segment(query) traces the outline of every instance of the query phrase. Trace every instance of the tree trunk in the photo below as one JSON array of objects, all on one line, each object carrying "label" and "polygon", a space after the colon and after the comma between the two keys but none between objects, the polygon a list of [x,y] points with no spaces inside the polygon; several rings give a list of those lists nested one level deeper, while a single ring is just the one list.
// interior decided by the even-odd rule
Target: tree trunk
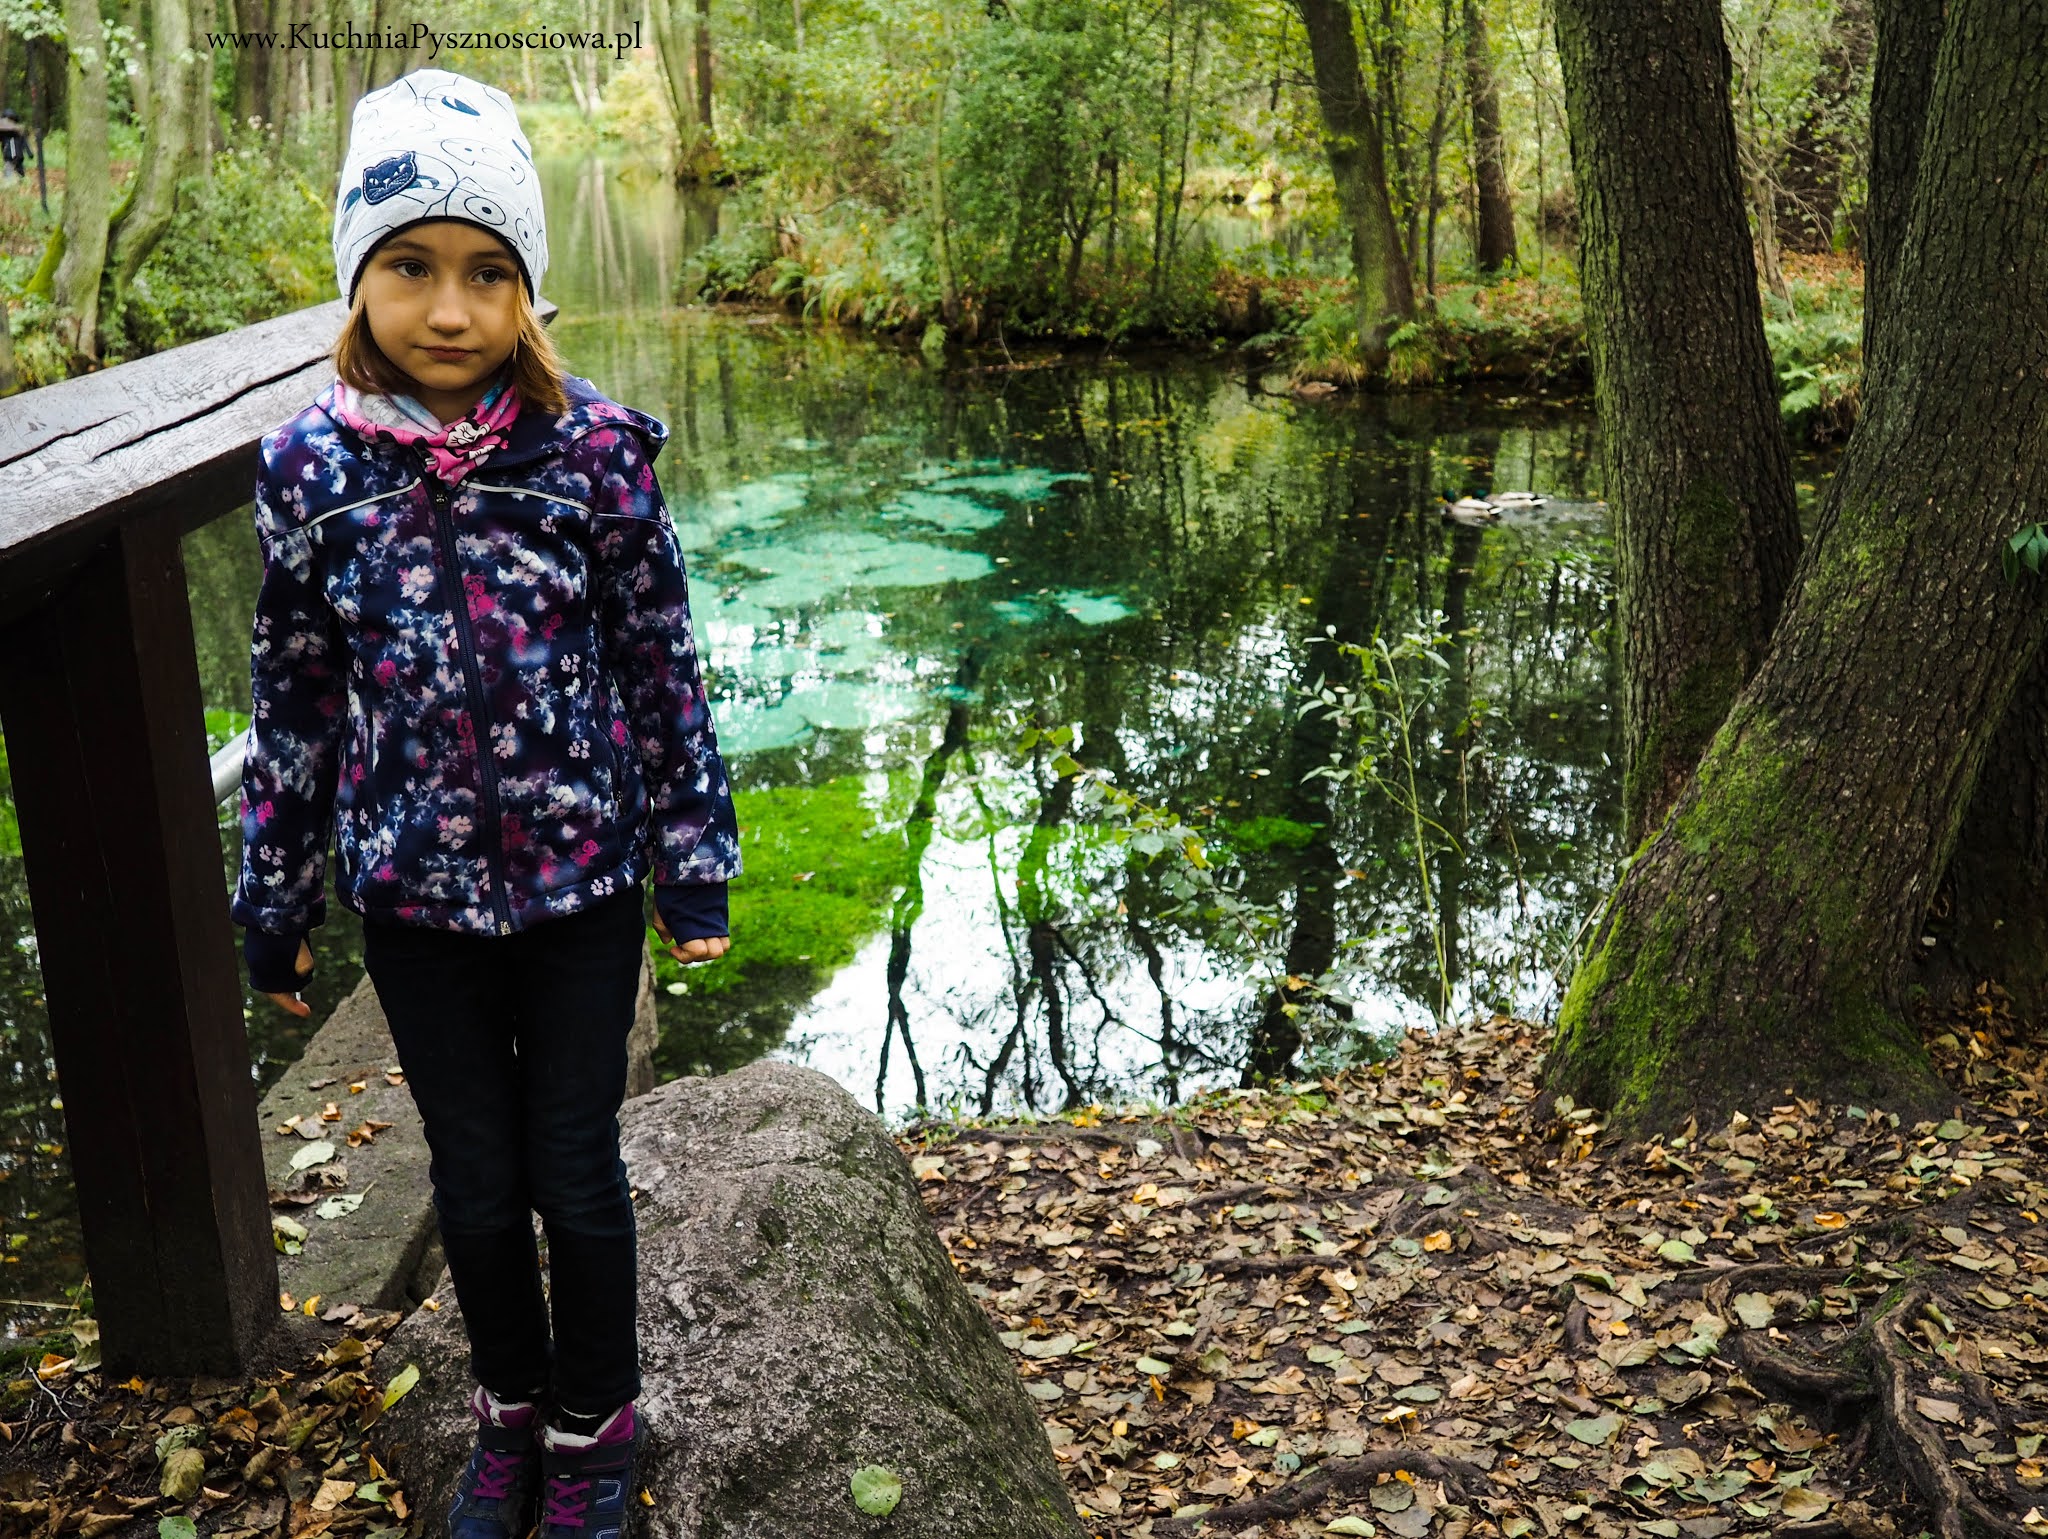
[{"label": "tree trunk", "polygon": [[1491,276],[1514,267],[1518,258],[1498,99],[1483,9],[1478,0],[1463,0],[1467,91],[1471,106],[1473,167],[1477,209],[1475,261],[1480,273]]},{"label": "tree trunk", "polygon": [[1595,932],[1563,1006],[1547,1088],[1611,1110],[1627,1130],[1669,1129],[1798,1093],[1924,1116],[1948,1101],[1902,1008],[1903,974],[1994,733],[2048,631],[2039,577],[2010,582],[2001,572],[2000,545],[2048,502],[2048,399],[2037,331],[2013,318],[2048,313],[2048,170],[2040,163],[2034,128],[2048,115],[2048,22],[2035,0],[1958,0],[1940,46],[1909,217],[1890,280],[1897,316],[1771,651],[1658,836],[1633,862]]},{"label": "tree trunk", "polygon": [[[686,130],[684,152],[677,171],[678,182],[704,182],[712,180],[718,170],[713,113],[713,54],[710,7],[710,0],[696,0],[693,36],[694,126]],[[670,0],[671,4],[681,5],[682,0]]]},{"label": "tree trunk", "polygon": [[1864,307],[1864,364],[1866,378],[1876,365],[1883,329],[1893,321],[1894,288],[1916,181],[1922,132],[1934,81],[1935,60],[1942,37],[1947,0],[1875,0],[1877,35],[1872,81],[1870,166],[1863,239],[1865,270]]},{"label": "tree trunk", "polygon": [[2048,650],[2044,650],[2023,678],[1987,751],[1944,883],[1915,954],[1918,982],[1936,1007],[1953,1008],[1968,1003],[1980,982],[1995,982],[2006,991],[2016,1014],[2038,1023],[2048,1016],[2048,876]]},{"label": "tree trunk", "polygon": [[99,289],[107,250],[110,185],[105,37],[97,0],[65,0],[64,13],[68,45],[67,86],[67,173],[60,228],[63,251],[54,273],[52,296],[59,313],[58,333],[76,357],[96,363],[99,357]]},{"label": "tree trunk", "polygon": [[648,24],[654,40],[658,68],[674,125],[679,153],[690,142],[694,125],[689,98],[689,57],[686,39],[676,21],[676,0],[648,0]]},{"label": "tree trunk", "polygon": [[570,92],[581,117],[587,122],[593,116],[594,105],[587,95],[575,56],[569,52],[563,52],[561,58]]},{"label": "tree trunk", "polygon": [[[192,94],[193,110],[189,142],[200,176],[211,180],[213,154],[225,143],[223,114],[216,108],[212,96],[212,62],[210,52],[204,60],[196,61],[194,66],[208,84]],[[187,35],[202,39],[206,30],[219,30],[233,13],[226,0],[190,0],[187,15]]]},{"label": "tree trunk", "polygon": [[147,60],[155,109],[148,120],[142,164],[121,212],[110,224],[110,264],[115,315],[123,308],[129,283],[170,224],[175,212],[178,183],[190,171],[194,97],[210,86],[210,55],[192,49],[186,0],[151,0],[152,45]]},{"label": "tree trunk", "polygon": [[[1951,1009],[1972,1000],[1978,983],[1995,982],[2006,991],[2017,1014],[2038,1022],[2048,1017],[2048,804],[2048,651],[2044,651],[2022,681],[1990,746],[1921,945],[1911,949],[1931,1003]],[[1901,323],[1891,311],[1890,286],[1900,233],[1896,211],[1910,203],[1910,184],[1900,188],[1894,179],[1912,174],[1943,19],[1938,8],[1895,0],[1882,11],[1871,133],[1879,159],[1872,169],[1865,329]],[[1874,214],[1881,197],[1889,214],[1881,221]]]},{"label": "tree trunk", "polygon": [[1559,0],[1556,22],[1580,206],[1582,274],[1600,417],[1606,492],[1615,517],[1623,680],[1624,818],[1630,844],[1655,826],[1680,792],[1736,694],[1761,662],[1799,553],[1795,497],[1757,289],[1757,277],[1739,173],[1728,82],[1730,65],[1716,0]]},{"label": "tree trunk", "polygon": [[1374,108],[1365,91],[1348,0],[1293,0],[1308,33],[1318,102],[1324,126],[1324,144],[1351,239],[1361,355],[1368,369],[1384,369],[1390,334],[1415,313],[1410,271],[1388,195],[1384,150]]},{"label": "tree trunk", "polygon": [[[276,50],[258,47],[237,50],[233,73],[233,112],[238,123],[246,123],[250,117],[267,118],[271,99],[273,67],[282,64]],[[251,31],[271,30],[271,7],[267,0],[231,0],[226,10],[236,28]]]},{"label": "tree trunk", "polygon": [[147,7],[144,0],[126,0],[121,20],[129,35],[128,49],[140,67],[134,74],[124,74],[129,94],[129,116],[132,123],[145,124],[150,121],[153,64],[157,51],[157,40],[153,30],[145,26],[144,17]]},{"label": "tree trunk", "polygon": [[1779,201],[1778,188],[1768,174],[1760,173],[1750,178],[1750,205],[1756,221],[1756,239],[1762,279],[1774,296],[1789,305],[1792,299],[1790,288],[1782,267],[1776,212]]},{"label": "tree trunk", "polygon": [[[355,102],[359,93],[352,89],[349,57],[345,49],[336,48],[326,51],[330,66],[328,72],[333,108],[333,162],[338,168],[345,160]],[[346,9],[340,0],[313,0],[323,7],[327,24],[333,26]]]}]

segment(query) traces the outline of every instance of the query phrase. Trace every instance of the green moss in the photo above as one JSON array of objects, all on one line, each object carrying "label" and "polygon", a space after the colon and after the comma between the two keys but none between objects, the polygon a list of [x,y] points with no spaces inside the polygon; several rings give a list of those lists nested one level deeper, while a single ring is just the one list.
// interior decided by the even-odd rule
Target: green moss
[{"label": "green moss", "polygon": [[[905,842],[901,826],[891,826],[908,800],[907,782],[894,783],[882,796],[871,792],[864,777],[848,776],[811,786],[789,786],[747,791],[738,798],[744,870],[728,889],[732,948],[718,960],[685,968],[657,944],[654,950],[661,1037],[656,1063],[664,1075],[726,1071],[758,1058],[778,1045],[797,1009],[887,921],[890,901],[904,874]],[[680,996],[668,992],[675,982],[685,985]]]},{"label": "green moss", "polygon": [[[1670,867],[1710,861],[1713,878],[1709,907],[1736,893],[1764,893],[1794,933],[1781,936],[1689,908],[1683,898],[1616,900],[1598,928],[1562,1002],[1549,1075],[1549,1088],[1608,1111],[1611,1126],[1633,1133],[1676,1128],[1695,1112],[1708,1119],[1793,1087],[1804,1093],[1880,1102],[1924,1095],[1934,1084],[1912,1027],[1888,1002],[1884,969],[1865,935],[1847,852],[1837,847],[1831,823],[1788,804],[1802,750],[1780,740],[1774,722],[1752,710],[1724,724],[1701,768],[1701,791],[1638,859],[1665,864],[1660,890],[1696,891],[1697,885],[1671,880]],[[1704,949],[1680,959],[1681,941],[1702,925],[1711,931]]]},{"label": "green moss", "polygon": [[[1630,753],[1624,776],[1623,806],[1626,829],[1639,833],[1665,810],[1664,801],[1697,765],[1746,680],[1748,662],[1760,654],[1763,636],[1747,634],[1748,621],[1735,593],[1727,593],[1722,611],[1727,629],[1702,645],[1696,656],[1678,660],[1678,679],[1663,696],[1660,716],[1645,725],[1643,739]],[[1702,479],[1689,486],[1673,508],[1672,545],[1695,571],[1716,574],[1737,572],[1747,526],[1735,501],[1718,481]],[[1624,613],[1624,634],[1632,628]]]}]

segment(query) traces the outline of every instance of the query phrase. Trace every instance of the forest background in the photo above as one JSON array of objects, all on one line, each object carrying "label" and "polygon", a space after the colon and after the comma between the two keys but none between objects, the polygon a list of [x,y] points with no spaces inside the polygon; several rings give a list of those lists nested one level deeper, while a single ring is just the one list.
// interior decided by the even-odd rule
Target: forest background
[{"label": "forest background", "polygon": [[[0,375],[18,389],[248,323],[327,297],[329,191],[348,124],[334,104],[428,63],[474,74],[512,92],[540,149],[607,148],[637,172],[724,187],[720,235],[679,278],[678,297],[784,303],[825,319],[891,330],[926,345],[1039,337],[1229,343],[1279,353],[1297,381],[1410,386],[1504,377],[1569,388],[1589,376],[1577,282],[1577,202],[1552,16],[1540,0],[1381,0],[1356,8],[1353,57],[1319,64],[1308,18],[1352,11],[1271,0],[663,0],[596,7],[483,5],[459,19],[464,32],[595,38],[591,47],[445,48],[426,35],[458,25],[408,9],[276,3],[11,4],[0,7],[0,82],[34,138],[28,179],[41,195],[0,204],[0,280],[10,317]],[[1797,435],[1832,442],[1853,422],[1860,362],[1859,229],[1866,191],[1872,18],[1868,0],[1773,0],[1724,7],[1741,169],[1769,307],[1767,326],[1785,411]],[[1384,225],[1366,274],[1392,322],[1360,343],[1350,207],[1362,200]],[[1326,109],[1351,100],[1364,153],[1333,161]],[[258,47],[265,32],[286,43],[298,40],[405,41],[404,48]]]}]

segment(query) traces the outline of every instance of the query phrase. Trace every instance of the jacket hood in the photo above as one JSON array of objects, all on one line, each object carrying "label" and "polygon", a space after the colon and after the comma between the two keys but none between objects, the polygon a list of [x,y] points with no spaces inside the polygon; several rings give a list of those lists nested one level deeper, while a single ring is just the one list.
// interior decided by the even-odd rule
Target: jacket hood
[{"label": "jacket hood", "polygon": [[[654,461],[670,435],[666,424],[652,415],[610,399],[587,379],[565,374],[562,381],[567,402],[565,411],[551,415],[524,405],[508,431],[506,442],[483,462],[492,472],[509,465],[528,462],[556,452],[591,431],[603,426],[623,426],[637,431],[646,442],[648,462]],[[352,442],[357,436],[329,414],[334,399],[331,383],[304,415],[287,426],[289,431],[322,430],[346,433]]]}]

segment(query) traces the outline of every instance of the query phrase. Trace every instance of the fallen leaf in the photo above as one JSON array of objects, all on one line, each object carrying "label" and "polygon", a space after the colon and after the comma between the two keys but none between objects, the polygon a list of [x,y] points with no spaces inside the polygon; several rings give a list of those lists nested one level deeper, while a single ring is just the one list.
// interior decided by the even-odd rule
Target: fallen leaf
[{"label": "fallen leaf", "polygon": [[1758,1292],[1746,1292],[1736,1296],[1731,1302],[1736,1315],[1748,1328],[1761,1329],[1771,1324],[1776,1309],[1768,1295]]},{"label": "fallen leaf", "polygon": [[1609,1412],[1596,1417],[1578,1419],[1567,1424],[1565,1430],[1569,1436],[1583,1443],[1593,1446],[1599,1446],[1611,1440],[1620,1429],[1624,1420],[1619,1413]]},{"label": "fallen leaf", "polygon": [[855,1505],[865,1514],[879,1517],[889,1515],[899,1504],[902,1494],[901,1479],[887,1467],[870,1464],[855,1471],[850,1480],[850,1487]]}]

